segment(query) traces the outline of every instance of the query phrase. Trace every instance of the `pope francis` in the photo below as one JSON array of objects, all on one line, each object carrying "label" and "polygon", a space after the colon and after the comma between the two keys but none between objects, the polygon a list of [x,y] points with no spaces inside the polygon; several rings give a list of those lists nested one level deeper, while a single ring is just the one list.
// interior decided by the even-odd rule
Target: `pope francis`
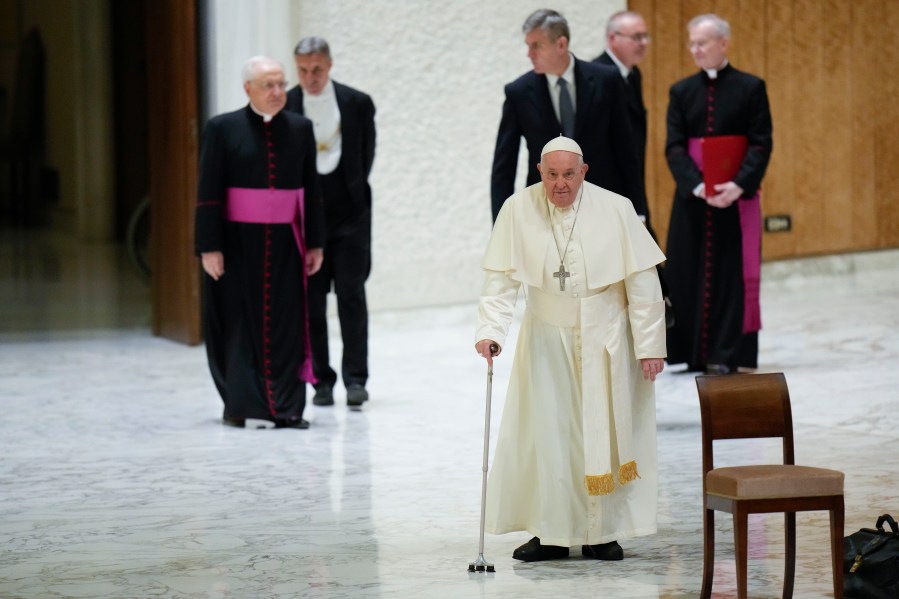
[{"label": "pope francis", "polygon": [[[510,196],[500,211],[482,263],[485,275],[479,306],[476,351],[490,363],[501,352],[512,321],[519,288],[523,286],[527,306],[520,330],[494,460],[487,487],[486,528],[491,533],[526,531],[535,536],[512,553],[515,560],[534,561],[566,558],[570,547],[580,545],[584,557],[605,560],[624,559],[618,539],[656,533],[657,481],[654,381],[666,358],[664,304],[655,267],[665,259],[627,199],[583,180],[588,169],[578,143],[560,136],[544,146],[538,167],[542,181]],[[490,344],[497,344],[499,351],[491,355]]]}]

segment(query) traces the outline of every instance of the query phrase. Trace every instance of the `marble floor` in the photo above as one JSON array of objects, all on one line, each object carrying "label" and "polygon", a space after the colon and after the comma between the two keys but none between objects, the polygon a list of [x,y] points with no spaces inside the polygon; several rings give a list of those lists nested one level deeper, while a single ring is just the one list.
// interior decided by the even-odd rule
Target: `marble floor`
[{"label": "marble floor", "polygon": [[[118,246],[77,244],[67,239],[0,230],[0,598],[282,598],[390,598],[543,597],[684,598],[698,596],[702,560],[699,419],[693,376],[670,369],[657,382],[660,494],[658,535],[623,541],[625,561],[604,563],[579,559],[533,564],[515,562],[510,552],[530,536],[525,533],[486,537],[485,557],[496,564],[496,574],[468,574],[466,565],[477,557],[486,368],[472,350],[475,305],[372,314],[370,403],[360,412],[348,412],[341,390],[334,408],[309,408],[310,430],[237,430],[220,425],[221,406],[207,371],[203,347],[184,346],[149,335],[149,291]],[[890,251],[765,264],[760,371],[785,371],[791,389],[798,461],[846,472],[846,532],[871,526],[882,512],[899,516],[899,429],[895,421],[899,399],[899,251]],[[832,597],[826,514],[800,514],[795,598]],[[780,598],[783,550],[781,516],[751,518],[750,596]],[[719,516],[715,597],[734,597],[732,530],[727,517]],[[501,359],[496,365],[492,432],[495,440],[510,363]]]}]

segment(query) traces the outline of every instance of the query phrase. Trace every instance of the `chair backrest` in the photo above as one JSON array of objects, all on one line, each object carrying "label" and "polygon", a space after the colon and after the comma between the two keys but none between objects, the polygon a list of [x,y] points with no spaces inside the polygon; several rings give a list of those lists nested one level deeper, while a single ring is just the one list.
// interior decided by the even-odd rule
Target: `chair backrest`
[{"label": "chair backrest", "polygon": [[783,464],[794,464],[792,420],[789,393],[784,375],[780,373],[765,374],[739,374],[719,376],[696,376],[701,413],[704,474],[714,467],[713,441],[723,439],[783,438]]}]

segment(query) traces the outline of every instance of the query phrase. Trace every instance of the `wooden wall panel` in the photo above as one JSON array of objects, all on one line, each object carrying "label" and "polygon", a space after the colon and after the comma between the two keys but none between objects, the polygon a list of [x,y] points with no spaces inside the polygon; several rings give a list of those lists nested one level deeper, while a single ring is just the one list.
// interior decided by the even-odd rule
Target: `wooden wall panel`
[{"label": "wooden wall panel", "polygon": [[647,157],[647,190],[654,226],[664,246],[674,186],[664,158],[665,120],[670,84],[697,71],[687,49],[686,22],[700,13],[715,12],[731,21],[733,36],[730,58],[734,66],[766,79],[774,124],[774,154],[762,188],[764,215],[791,214],[794,229],[787,233],[766,233],[763,242],[763,258],[772,259],[899,246],[899,136],[899,45],[888,43],[899,29],[899,2],[892,0],[632,0],[628,6],[644,15],[654,39],[642,68],[649,122]]},{"label": "wooden wall panel", "polygon": [[878,231],[877,202],[876,138],[878,133],[875,120],[870,117],[877,103],[876,87],[871,84],[884,74],[881,62],[884,45],[870,43],[872,28],[882,21],[881,0],[856,0],[852,5],[852,11],[849,43],[852,50],[853,65],[850,74],[850,91],[851,113],[848,121],[851,127],[852,135],[849,145],[852,159],[852,200],[849,214],[853,227],[853,243],[858,247],[875,247],[883,242],[869,232]]},{"label": "wooden wall panel", "polygon": [[877,237],[879,246],[899,246],[899,164],[899,48],[895,42],[897,29],[899,25],[899,3],[894,0],[883,0],[883,14],[880,20],[869,24],[874,26],[865,43],[876,47],[880,55],[875,62],[877,72],[872,81],[862,83],[862,85],[874,85],[877,100],[873,108],[872,118],[877,124],[877,192],[878,204],[877,209],[879,226]]},{"label": "wooden wall panel", "polygon": [[852,139],[851,120],[851,73],[850,56],[846,51],[851,41],[851,6],[844,0],[825,0],[821,5],[821,27],[815,41],[819,46],[821,54],[821,92],[822,126],[815,129],[822,136],[815,140],[824,155],[820,175],[822,195],[826,193],[833,200],[821,203],[817,198],[809,198],[806,204],[824,214],[823,226],[818,237],[820,242],[815,249],[819,251],[845,251],[854,247],[853,236],[852,207],[854,199],[852,192],[852,158],[851,145],[847,142]]},{"label": "wooden wall panel", "polygon": [[[772,158],[763,185],[763,213],[771,215],[792,214],[796,201],[798,184],[795,171],[792,167],[797,155],[796,128],[791,124],[794,117],[793,107],[797,98],[802,98],[801,77],[796,76],[794,49],[793,44],[783,44],[782,51],[768,53],[767,58],[767,75],[766,79],[772,116],[774,133]],[[789,40],[794,36],[792,3],[772,1],[767,4],[765,21],[769,40]],[[780,234],[765,235],[763,248],[766,256],[771,257],[790,256],[796,254],[796,234]]]},{"label": "wooden wall panel", "polygon": [[[800,77],[801,95],[797,104],[788,108],[791,115],[789,122],[783,125],[796,127],[796,152],[792,166],[796,174],[797,183],[795,203],[792,209],[794,234],[804,239],[806,248],[813,253],[824,252],[827,241],[823,234],[825,213],[818,201],[824,192],[821,177],[824,167],[823,146],[830,124],[823,108],[823,95],[828,91],[823,87],[821,35],[825,25],[819,0],[796,0],[794,4],[794,33],[802,31],[803,35],[794,35],[795,50],[793,69],[794,76]],[[775,129],[774,138],[776,143],[778,133]]]},{"label": "wooden wall panel", "polygon": [[193,223],[197,180],[198,128],[196,21],[196,3],[179,0],[156,0],[147,4],[148,73],[149,91],[149,160],[151,211],[151,250],[154,256],[152,285],[153,313],[153,334],[190,344],[200,343],[201,338],[200,323],[199,266],[193,252]]}]

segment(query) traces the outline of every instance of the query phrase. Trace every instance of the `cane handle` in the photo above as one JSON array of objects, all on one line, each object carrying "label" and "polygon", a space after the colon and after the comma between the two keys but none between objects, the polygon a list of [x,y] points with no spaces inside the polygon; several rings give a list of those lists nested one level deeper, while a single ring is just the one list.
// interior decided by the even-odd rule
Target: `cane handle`
[{"label": "cane handle", "polygon": [[489,347],[489,349],[491,356],[496,355],[499,351],[499,346],[495,343],[491,343]]}]

